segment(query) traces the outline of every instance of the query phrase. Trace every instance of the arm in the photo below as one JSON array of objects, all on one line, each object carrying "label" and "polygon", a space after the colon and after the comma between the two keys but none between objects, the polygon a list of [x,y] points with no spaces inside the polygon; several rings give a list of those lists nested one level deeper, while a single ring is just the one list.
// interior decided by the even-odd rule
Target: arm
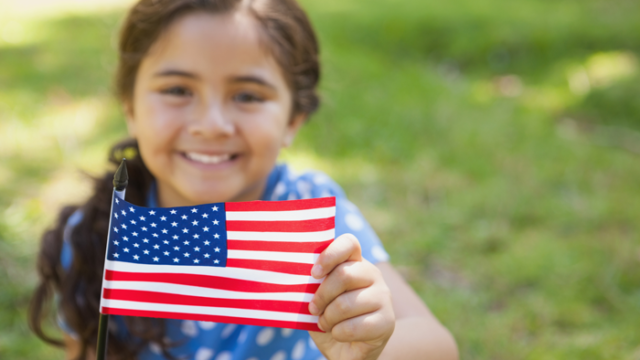
[{"label": "arm", "polygon": [[[81,349],[82,347],[80,342],[69,335],[64,333],[64,341],[66,352],[65,360],[77,360],[79,355],[81,354]],[[95,354],[93,350],[89,349],[87,352],[86,360],[92,360],[96,358]]]},{"label": "arm", "polygon": [[454,339],[447,329],[441,325],[418,296],[404,280],[391,264],[384,262],[376,264],[392,294],[392,304],[396,319],[396,324],[394,332],[379,358],[380,360],[393,359],[458,359],[458,350]]}]

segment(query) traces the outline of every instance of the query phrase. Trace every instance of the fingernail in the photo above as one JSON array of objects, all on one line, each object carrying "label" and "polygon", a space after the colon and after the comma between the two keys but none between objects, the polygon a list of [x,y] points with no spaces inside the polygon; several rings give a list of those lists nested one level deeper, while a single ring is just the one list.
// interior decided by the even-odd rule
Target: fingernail
[{"label": "fingernail", "polygon": [[323,331],[325,331],[321,325],[319,321],[318,324],[317,323],[319,329]]},{"label": "fingernail", "polygon": [[322,276],[322,267],[320,264],[316,264],[312,267],[311,274],[312,276],[317,278]]},{"label": "fingernail", "polygon": [[312,302],[310,302],[309,307],[309,312],[313,315],[317,315],[319,312],[319,310],[317,306]]}]

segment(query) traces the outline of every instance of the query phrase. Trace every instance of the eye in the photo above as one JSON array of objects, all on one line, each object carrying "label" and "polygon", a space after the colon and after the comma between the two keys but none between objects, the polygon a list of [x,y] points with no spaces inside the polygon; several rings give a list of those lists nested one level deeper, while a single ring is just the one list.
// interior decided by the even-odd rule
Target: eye
[{"label": "eye", "polygon": [[175,86],[160,91],[163,94],[181,97],[191,96],[192,94],[189,90],[184,87],[179,86]]},{"label": "eye", "polygon": [[263,98],[252,93],[248,92],[242,92],[237,94],[233,97],[234,102],[235,101],[241,103],[248,103],[263,102],[264,100]]}]

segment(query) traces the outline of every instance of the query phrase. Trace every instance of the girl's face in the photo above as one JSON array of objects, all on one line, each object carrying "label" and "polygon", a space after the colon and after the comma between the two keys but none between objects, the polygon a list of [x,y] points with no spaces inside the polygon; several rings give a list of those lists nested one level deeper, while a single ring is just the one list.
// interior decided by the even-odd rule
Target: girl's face
[{"label": "girl's face", "polygon": [[211,202],[259,200],[281,148],[290,144],[304,119],[304,115],[291,116],[292,94],[279,66],[261,41],[258,24],[248,15],[241,13],[218,15],[198,13],[182,17],[169,26],[142,61],[136,77],[133,101],[127,105],[130,134],[138,139],[141,155],[157,182],[160,206],[185,206]]}]

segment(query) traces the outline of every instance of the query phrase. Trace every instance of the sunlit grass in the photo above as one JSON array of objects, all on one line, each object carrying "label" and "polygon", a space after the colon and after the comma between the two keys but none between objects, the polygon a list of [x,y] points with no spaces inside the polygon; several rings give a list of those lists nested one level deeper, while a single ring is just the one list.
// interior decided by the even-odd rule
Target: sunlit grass
[{"label": "sunlit grass", "polygon": [[[311,168],[324,171],[341,184],[377,231],[392,256],[392,260],[458,340],[464,359],[637,359],[639,353],[637,319],[640,315],[640,272],[636,271],[638,259],[640,152],[640,78],[637,60],[640,53],[640,4],[631,0],[554,2],[493,0],[448,2],[375,0],[367,2],[327,0],[303,1],[320,33],[324,71],[322,109],[304,128],[293,146],[281,157],[300,171]],[[82,202],[90,190],[88,179],[79,170],[98,175],[105,169],[107,147],[126,134],[123,117],[109,90],[114,63],[114,38],[126,1],[52,1],[0,2],[0,288],[0,359],[49,359],[62,357],[29,335],[24,320],[29,294],[35,282],[33,261],[40,234],[63,204]]]}]

